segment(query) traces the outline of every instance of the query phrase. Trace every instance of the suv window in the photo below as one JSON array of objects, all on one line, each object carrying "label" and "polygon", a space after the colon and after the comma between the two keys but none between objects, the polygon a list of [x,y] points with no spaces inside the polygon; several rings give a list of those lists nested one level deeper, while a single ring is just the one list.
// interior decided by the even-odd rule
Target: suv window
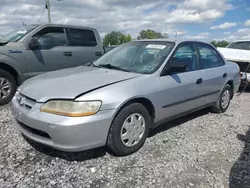
[{"label": "suv window", "polygon": [[231,43],[227,48],[239,49],[244,50],[250,50],[250,41],[245,41],[243,42],[244,41],[240,42]]},{"label": "suv window", "polygon": [[192,71],[197,69],[197,57],[194,46],[191,44],[181,44],[177,49],[173,56],[171,60],[171,63],[178,62],[182,62],[186,64],[187,66],[187,71]]},{"label": "suv window", "polygon": [[94,32],[91,30],[82,29],[68,28],[67,31],[68,36],[69,40],[69,46],[96,46],[97,44],[96,38]]},{"label": "suv window", "polygon": [[221,65],[222,65],[222,60],[220,56],[216,51],[215,49],[214,49],[210,46],[206,44],[197,43],[196,45],[198,49],[199,55],[200,53],[200,58],[201,68],[204,69],[210,68],[217,67]]},{"label": "suv window", "polygon": [[40,44],[40,48],[43,49],[51,49],[55,47],[61,46],[65,46],[67,45],[65,33],[63,28],[55,27],[49,27],[45,28],[40,31],[33,36],[37,38]]}]

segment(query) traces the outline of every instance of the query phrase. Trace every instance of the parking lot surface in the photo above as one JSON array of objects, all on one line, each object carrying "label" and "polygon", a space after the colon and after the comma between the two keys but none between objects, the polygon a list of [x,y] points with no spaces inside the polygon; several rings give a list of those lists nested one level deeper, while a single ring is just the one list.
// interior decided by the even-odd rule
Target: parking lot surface
[{"label": "parking lot surface", "polygon": [[152,131],[143,148],[136,153],[132,155],[124,157],[116,157],[110,154],[106,148],[100,148],[88,151],[76,153],[68,153],[57,151],[47,147],[29,141],[29,143],[21,136],[14,124],[14,120],[10,111],[10,105],[0,106],[0,187],[36,188],[43,187],[83,187],[106,187],[111,188],[154,187],[213,187],[217,188],[230,187],[250,187],[250,92],[245,92],[239,97],[235,96],[227,112],[223,114],[213,114],[208,110],[204,110],[165,124]]}]

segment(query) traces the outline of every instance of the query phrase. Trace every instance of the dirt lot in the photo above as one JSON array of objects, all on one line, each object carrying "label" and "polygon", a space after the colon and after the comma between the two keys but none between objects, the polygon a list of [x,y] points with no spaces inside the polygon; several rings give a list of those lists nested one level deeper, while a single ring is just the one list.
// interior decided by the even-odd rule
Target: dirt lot
[{"label": "dirt lot", "polygon": [[163,125],[152,132],[141,150],[131,156],[123,157],[114,157],[104,148],[99,148],[94,150],[78,153],[67,153],[58,151],[33,143],[33,147],[24,140],[15,127],[13,118],[11,114],[9,105],[0,107],[0,186],[5,188],[10,187],[31,188],[48,187],[106,187],[110,188],[117,187],[121,188],[126,187],[130,188],[135,187],[210,187],[220,188],[227,187],[250,187],[250,92],[242,94],[240,97],[235,97],[230,106],[229,110],[224,114],[214,114],[206,110],[199,112]]}]

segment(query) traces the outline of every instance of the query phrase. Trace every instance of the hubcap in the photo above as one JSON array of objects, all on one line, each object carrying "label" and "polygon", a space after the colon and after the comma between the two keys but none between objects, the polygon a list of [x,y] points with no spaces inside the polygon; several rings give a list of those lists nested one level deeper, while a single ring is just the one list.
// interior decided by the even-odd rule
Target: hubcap
[{"label": "hubcap", "polygon": [[4,98],[8,97],[8,94],[9,96],[11,90],[11,86],[9,81],[7,79],[3,78],[0,77],[0,99],[4,99]]},{"label": "hubcap", "polygon": [[120,135],[123,144],[128,147],[132,147],[139,143],[140,140],[142,139],[145,132],[145,126],[146,128],[145,121],[145,120],[143,116],[137,113],[133,113],[135,114],[131,114],[124,122],[122,126]]},{"label": "hubcap", "polygon": [[229,90],[225,90],[222,96],[222,100],[221,103],[223,109],[224,107],[224,109],[229,105],[230,99],[230,91]]}]

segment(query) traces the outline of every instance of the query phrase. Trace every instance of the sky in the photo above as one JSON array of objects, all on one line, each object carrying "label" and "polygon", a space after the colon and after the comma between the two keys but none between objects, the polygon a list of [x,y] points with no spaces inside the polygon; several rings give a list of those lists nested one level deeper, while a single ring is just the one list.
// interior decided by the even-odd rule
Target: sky
[{"label": "sky", "polygon": [[[51,14],[53,23],[69,24],[93,27],[98,30],[102,37],[107,33],[113,31],[120,31],[126,34],[131,34],[133,38],[136,38],[141,30],[146,29],[152,29],[158,32],[167,33],[170,38],[174,38],[176,33],[179,39],[195,39],[207,41],[216,40],[226,40],[231,41],[245,39],[250,39],[250,0],[52,0]],[[22,27],[23,21],[25,24],[46,23],[48,19],[46,10],[42,16],[45,0],[1,0],[0,13],[0,37],[15,29]]]}]

